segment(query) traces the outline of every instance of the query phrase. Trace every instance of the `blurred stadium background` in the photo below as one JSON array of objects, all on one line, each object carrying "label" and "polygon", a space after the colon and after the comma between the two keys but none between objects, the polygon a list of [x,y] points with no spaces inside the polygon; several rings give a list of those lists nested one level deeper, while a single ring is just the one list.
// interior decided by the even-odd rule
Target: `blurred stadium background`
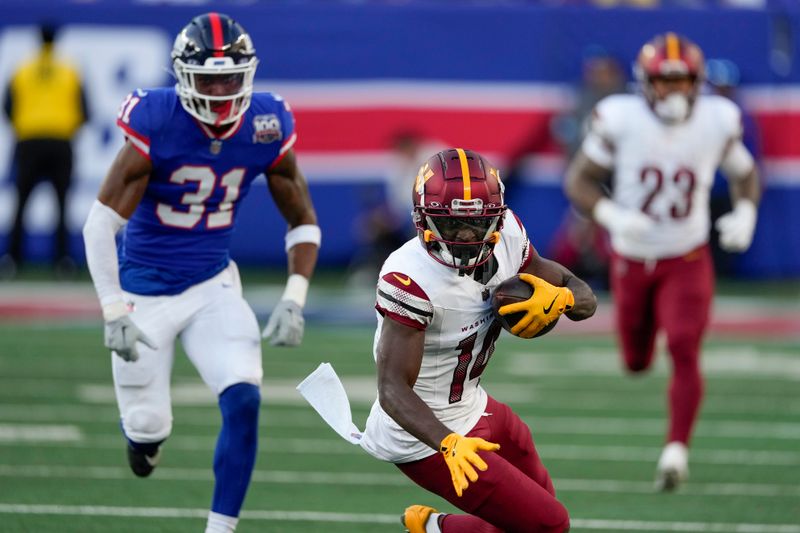
[{"label": "blurred stadium background", "polygon": [[[449,506],[412,485],[401,474],[338,439],[293,389],[321,361],[331,361],[345,380],[360,427],[375,393],[371,348],[372,294],[368,285],[348,283],[348,266],[363,249],[363,215],[386,195],[393,139],[400,131],[477,150],[517,175],[509,202],[526,223],[541,254],[558,249],[568,211],[560,183],[566,154],[558,120],[580,105],[583,68],[591,57],[607,54],[628,69],[641,44],[656,33],[673,29],[695,40],[710,58],[734,66],[736,97],[750,117],[749,134],[763,170],[765,191],[753,247],[743,256],[719,258],[720,281],[714,319],[703,362],[708,381],[704,412],[694,443],[691,483],[675,495],[652,494],[652,471],[663,441],[666,362],[642,380],[623,378],[611,334],[610,303],[605,296],[598,315],[584,324],[562,323],[554,333],[531,344],[505,336],[484,381],[489,391],[525,416],[578,531],[656,531],[800,533],[800,85],[800,4],[794,0],[333,1],[316,0],[252,1],[4,0],[0,22],[0,79],[5,83],[16,64],[37,50],[36,24],[46,19],[64,24],[57,47],[78,65],[85,79],[93,119],[76,138],[76,166],[68,213],[73,259],[84,264],[80,229],[103,175],[123,140],[114,125],[118,105],[131,89],[172,83],[167,72],[173,36],[193,15],[216,8],[239,20],[252,35],[260,58],[257,88],[281,93],[292,105],[298,122],[298,151],[324,231],[319,273],[310,293],[306,342],[296,351],[264,349],[265,378],[261,453],[240,531],[397,531],[399,512],[410,503]],[[15,280],[0,282],[0,531],[199,531],[211,493],[210,468],[219,416],[213,400],[185,359],[178,359],[174,376],[175,428],[162,465],[148,481],[133,478],[126,467],[97,303],[86,272],[68,282],[53,282],[47,269],[56,200],[48,186],[40,186],[26,212],[26,252],[31,261]],[[232,254],[243,268],[246,296],[263,319],[277,299],[282,285],[284,226],[260,180],[241,208]],[[0,121],[0,255],[5,252],[13,208],[12,134],[7,121]]]}]

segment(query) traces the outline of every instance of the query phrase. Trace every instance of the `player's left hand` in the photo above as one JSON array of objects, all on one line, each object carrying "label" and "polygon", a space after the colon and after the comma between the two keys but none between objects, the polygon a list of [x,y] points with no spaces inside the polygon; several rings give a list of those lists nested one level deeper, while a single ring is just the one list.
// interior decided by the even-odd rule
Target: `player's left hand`
[{"label": "player's left hand", "polygon": [[464,490],[468,488],[470,482],[478,481],[478,475],[475,468],[485,472],[489,465],[478,455],[476,451],[495,451],[501,448],[499,444],[489,442],[480,438],[465,437],[456,433],[450,433],[440,442],[440,450],[451,473],[451,479],[457,495],[462,496]]},{"label": "player's left hand", "polygon": [[262,333],[262,338],[268,338],[271,345],[276,346],[296,346],[301,343],[304,331],[304,319],[302,313],[302,308],[295,302],[291,300],[281,300],[276,306],[269,318],[268,322]]},{"label": "player's left hand", "polygon": [[757,209],[754,203],[749,200],[744,199],[737,201],[735,208],[731,211],[722,216],[716,221],[715,226],[719,233],[719,244],[725,250],[731,252],[742,252],[748,249],[752,241],[756,223],[757,213]]},{"label": "player's left hand", "polygon": [[574,306],[574,296],[571,290],[565,287],[557,287],[540,278],[527,273],[522,273],[519,278],[533,286],[533,295],[528,300],[502,306],[497,310],[501,316],[519,312],[525,312],[525,316],[517,322],[509,332],[523,338],[531,338]]}]

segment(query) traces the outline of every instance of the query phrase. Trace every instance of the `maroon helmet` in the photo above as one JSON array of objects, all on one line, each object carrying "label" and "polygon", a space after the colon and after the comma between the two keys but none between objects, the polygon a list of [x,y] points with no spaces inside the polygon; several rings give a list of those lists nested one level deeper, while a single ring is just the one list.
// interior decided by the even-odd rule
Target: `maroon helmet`
[{"label": "maroon helmet", "polygon": [[414,208],[413,216],[418,235],[429,254],[438,262],[465,273],[486,262],[491,257],[495,244],[499,242],[504,213],[507,209],[504,200],[504,187],[500,179],[498,170],[474,151],[457,148],[442,151],[429,158],[420,168],[412,193]]},{"label": "maroon helmet", "polygon": [[[659,114],[656,108],[659,103],[659,99],[652,82],[657,79],[689,79],[692,83],[692,90],[685,95],[688,104],[687,115],[696,98],[699,93],[705,78],[704,56],[702,50],[694,43],[685,37],[674,33],[668,33],[656,36],[642,47],[637,58],[634,70],[635,76],[641,85],[643,93],[652,108]],[[662,117],[672,121],[676,117]]]}]

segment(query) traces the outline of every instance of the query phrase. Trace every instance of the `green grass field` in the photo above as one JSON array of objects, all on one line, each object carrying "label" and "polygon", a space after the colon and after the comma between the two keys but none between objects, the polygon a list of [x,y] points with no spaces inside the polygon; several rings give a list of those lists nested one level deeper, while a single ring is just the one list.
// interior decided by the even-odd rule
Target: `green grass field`
[{"label": "green grass field", "polygon": [[[653,494],[652,479],[665,428],[666,359],[662,353],[652,374],[636,379],[623,376],[611,337],[554,334],[530,342],[503,335],[482,382],[491,395],[512,405],[530,425],[538,448],[573,519],[573,531],[661,531],[743,533],[800,533],[800,353],[796,339],[742,338],[709,338],[704,355],[707,385],[703,414],[693,442],[690,483],[674,494]],[[161,465],[150,479],[136,479],[127,468],[111,381],[109,355],[102,346],[101,323],[0,322],[0,532],[202,532],[212,489],[211,465],[219,417],[214,400],[183,355],[178,356],[173,378],[174,428]],[[421,503],[451,511],[451,505],[415,486],[391,465],[381,463],[339,438],[297,394],[293,387],[322,361],[332,362],[349,391],[357,425],[362,427],[375,392],[370,327],[327,327],[310,325],[301,349],[264,348],[265,379],[259,456],[239,532],[400,532],[399,515],[408,504]]]}]

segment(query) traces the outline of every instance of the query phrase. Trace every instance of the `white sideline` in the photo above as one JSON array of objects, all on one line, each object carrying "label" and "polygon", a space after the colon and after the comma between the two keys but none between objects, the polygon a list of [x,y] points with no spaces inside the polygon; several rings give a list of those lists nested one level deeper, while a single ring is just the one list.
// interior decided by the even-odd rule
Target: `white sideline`
[{"label": "white sideline", "polygon": [[[746,524],[699,522],[673,522],[630,520],[571,519],[572,527],[591,530],[662,531],[695,533],[800,533],[800,526],[788,524]],[[205,509],[179,508],[144,508],[100,506],[32,505],[31,504],[0,504],[0,513],[11,514],[46,515],[72,515],[151,518],[204,518],[209,512]],[[240,516],[245,520],[319,522],[393,524],[398,523],[400,514],[333,513],[329,512],[246,510]]]},{"label": "white sideline", "polygon": [[[353,472],[326,472],[270,471],[256,470],[251,478],[253,483],[349,486],[408,486],[410,482],[400,474]],[[51,478],[55,477],[75,479],[130,479],[132,475],[127,467],[20,465],[0,465],[0,477]],[[704,483],[691,482],[681,488],[678,495],[695,496],[731,496],[735,495],[757,497],[800,497],[800,486],[784,484]],[[560,492],[653,494],[652,481],[632,481],[601,479],[555,479],[554,483]],[[210,469],[160,467],[153,477],[161,481],[213,481],[213,474]]]}]

